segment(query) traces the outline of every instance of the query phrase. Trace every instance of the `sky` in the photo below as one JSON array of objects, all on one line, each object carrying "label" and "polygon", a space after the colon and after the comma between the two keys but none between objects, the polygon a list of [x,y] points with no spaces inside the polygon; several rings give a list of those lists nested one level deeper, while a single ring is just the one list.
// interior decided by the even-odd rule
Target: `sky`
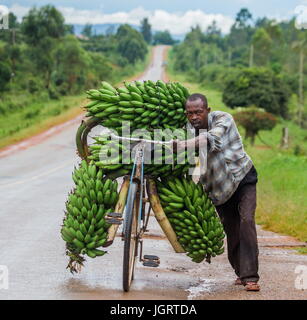
[{"label": "sky", "polygon": [[39,7],[46,4],[51,4],[57,7],[61,11],[65,18],[66,23],[75,24],[83,24],[90,23],[94,24],[107,23],[127,23],[139,25],[141,19],[147,16],[154,30],[168,30],[173,34],[182,34],[188,32],[192,26],[199,25],[204,31],[215,19],[223,33],[227,33],[234,21],[236,15],[242,7],[247,7],[255,19],[265,16],[279,20],[289,19],[295,15],[298,6],[305,5],[307,10],[307,0],[200,0],[156,0],[152,1],[136,0],[92,0],[90,1],[78,0],[71,1],[67,0],[42,0],[38,1],[30,0],[0,0],[0,5],[4,5],[8,7],[10,11],[16,14],[19,19],[26,14],[31,7],[35,6]]}]

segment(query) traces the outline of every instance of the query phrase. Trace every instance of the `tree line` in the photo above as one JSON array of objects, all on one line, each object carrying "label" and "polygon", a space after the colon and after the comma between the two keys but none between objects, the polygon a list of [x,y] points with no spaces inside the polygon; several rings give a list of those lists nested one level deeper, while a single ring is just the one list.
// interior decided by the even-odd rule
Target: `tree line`
[{"label": "tree line", "polygon": [[[295,26],[295,18],[288,21],[278,22],[265,17],[254,20],[248,9],[243,8],[238,13],[229,33],[223,36],[215,21],[203,33],[199,26],[193,28],[185,37],[183,42],[173,48],[174,70],[186,73],[190,79],[206,86],[212,86],[223,91],[223,102],[231,108],[256,106],[281,117],[295,120],[302,126],[307,126],[307,115],[304,109],[304,88],[307,84],[305,75],[306,65],[307,35],[306,30],[298,30]],[[292,96],[297,102],[294,110],[289,110],[289,101]]]},{"label": "tree line", "polygon": [[9,97],[16,94],[41,97],[55,99],[65,95],[77,94],[89,88],[97,86],[102,79],[113,83],[134,72],[134,65],[139,61],[144,61],[148,50],[148,46],[141,33],[137,31],[128,25],[121,25],[115,34],[103,35],[86,39],[78,37],[74,34],[72,25],[66,24],[63,15],[54,6],[49,5],[38,8],[32,8],[19,24],[14,13],[9,13],[9,30],[0,30],[0,113],[3,113],[25,107],[25,104],[11,103]]}]

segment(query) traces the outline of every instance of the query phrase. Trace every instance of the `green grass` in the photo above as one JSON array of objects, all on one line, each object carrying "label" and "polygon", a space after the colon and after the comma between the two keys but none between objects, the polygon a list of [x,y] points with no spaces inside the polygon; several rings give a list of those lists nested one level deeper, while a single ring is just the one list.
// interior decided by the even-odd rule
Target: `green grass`
[{"label": "green grass", "polygon": [[8,145],[29,137],[62,122],[72,118],[83,112],[81,108],[84,104],[86,100],[84,95],[79,95],[77,96],[71,96],[63,97],[59,100],[50,100],[46,102],[33,102],[30,106],[25,108],[0,117],[0,148],[4,147]]},{"label": "green grass", "polygon": [[[254,147],[244,141],[245,149],[252,159],[258,172],[259,180],[257,191],[257,202],[256,221],[265,229],[287,235],[293,236],[302,241],[307,241],[307,145],[307,132],[299,127],[291,121],[280,121],[272,131],[260,131],[261,141],[257,136]],[[207,96],[209,105],[212,110],[220,110],[232,113],[236,112],[224,105],[222,101],[222,93],[212,88],[201,87],[196,83],[187,83],[185,75],[173,72],[171,62],[168,71],[168,76],[171,81],[178,81],[184,84],[193,93],[199,92]],[[285,150],[280,149],[280,144],[282,133],[282,129],[285,125],[289,128],[289,149]],[[301,155],[293,155],[297,145],[299,147]],[[240,134],[244,137],[244,131],[239,127]]]},{"label": "green grass", "polygon": [[299,247],[294,249],[300,254],[307,255],[307,248],[305,247]]},{"label": "green grass", "polygon": [[[86,96],[85,92],[79,95],[69,96],[64,96],[57,100],[50,100],[47,96],[42,93],[40,97],[35,97],[29,94],[13,92],[9,94],[9,99],[14,107],[12,112],[8,112],[4,115],[0,115],[0,148],[12,144],[39,133],[53,126],[71,119],[85,111],[81,108],[86,104]],[[133,66],[129,66],[121,72],[121,78],[116,79],[116,83],[112,84],[121,86],[123,80],[131,80],[139,76],[146,68],[150,63],[153,52],[153,47],[150,47],[147,55],[144,61],[139,61]]]}]

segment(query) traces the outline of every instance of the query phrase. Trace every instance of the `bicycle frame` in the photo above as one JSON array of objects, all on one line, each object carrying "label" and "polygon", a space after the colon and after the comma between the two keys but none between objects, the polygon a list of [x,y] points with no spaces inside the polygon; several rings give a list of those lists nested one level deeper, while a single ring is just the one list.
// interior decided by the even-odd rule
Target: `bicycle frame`
[{"label": "bicycle frame", "polygon": [[[137,200],[138,214],[137,213],[138,221],[138,225],[140,225],[143,219],[143,226],[139,230],[137,235],[140,241],[145,232],[146,232],[149,220],[149,214],[151,210],[151,205],[148,209],[147,216],[144,214],[145,204],[150,201],[146,198],[144,198],[145,192],[145,180],[148,178],[144,174],[144,149],[146,141],[142,141],[136,153],[134,164],[131,175],[130,180],[130,187],[132,183],[137,183],[139,187],[138,191],[140,194],[138,202]],[[126,220],[124,220],[124,225],[123,229],[125,229],[126,224]],[[128,190],[128,197],[130,195]],[[123,239],[123,233],[122,236]],[[141,259],[141,254],[140,257]],[[146,216],[146,220],[145,217]]]}]

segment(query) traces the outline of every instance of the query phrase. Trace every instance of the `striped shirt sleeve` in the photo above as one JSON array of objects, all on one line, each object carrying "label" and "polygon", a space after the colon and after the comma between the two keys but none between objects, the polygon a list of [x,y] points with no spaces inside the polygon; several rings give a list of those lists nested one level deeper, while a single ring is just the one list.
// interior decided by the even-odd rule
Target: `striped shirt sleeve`
[{"label": "striped shirt sleeve", "polygon": [[218,115],[216,119],[214,128],[208,131],[208,138],[209,148],[210,146],[209,152],[217,152],[221,151],[222,147],[222,143],[223,137],[228,130],[231,126],[233,119],[231,115],[226,113],[222,113]]}]

